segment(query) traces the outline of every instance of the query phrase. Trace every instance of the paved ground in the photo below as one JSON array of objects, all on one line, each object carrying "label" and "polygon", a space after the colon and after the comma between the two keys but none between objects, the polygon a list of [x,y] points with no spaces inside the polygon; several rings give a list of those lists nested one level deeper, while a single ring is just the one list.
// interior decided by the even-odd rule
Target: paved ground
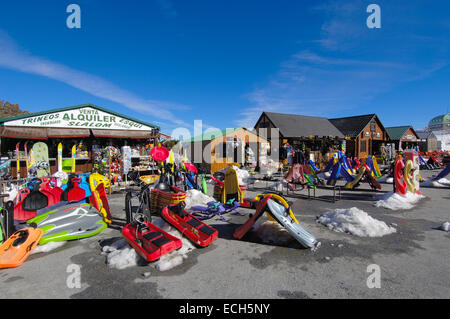
[{"label": "paved ground", "polygon": [[[193,250],[182,265],[162,273],[149,265],[138,266],[122,270],[110,269],[105,262],[105,256],[101,255],[101,244],[121,237],[119,229],[109,228],[98,236],[69,243],[51,252],[34,254],[19,268],[0,270],[0,297],[8,298],[271,298],[450,298],[450,252],[449,247],[450,233],[433,229],[449,219],[450,189],[422,188],[425,198],[413,209],[405,211],[393,211],[373,206],[373,193],[363,186],[359,192],[343,192],[343,199],[335,204],[330,201],[331,191],[319,189],[316,194],[320,199],[305,199],[306,191],[299,192],[300,196],[291,197],[294,212],[304,226],[322,242],[321,247],[315,252],[302,248],[294,241],[283,247],[265,244],[252,232],[239,241],[232,238],[233,230],[244,222],[247,217],[232,216],[230,223],[213,220],[207,222],[219,230],[220,236],[210,247]],[[358,207],[377,219],[396,225],[397,233],[380,238],[363,238],[341,233],[336,233],[315,222],[315,217],[329,209]],[[371,264],[378,264],[381,270],[381,288],[368,289],[366,281],[369,275],[366,268]],[[123,194],[112,194],[110,204],[116,218],[124,218]],[[81,265],[81,288],[69,288],[67,284],[73,273],[72,264]],[[248,195],[255,195],[265,184],[259,183],[248,191]],[[383,191],[391,191],[392,184],[383,184]],[[432,173],[425,171],[421,173],[425,178]],[[245,214],[252,210],[241,209]],[[150,272],[148,278],[142,275]]]}]

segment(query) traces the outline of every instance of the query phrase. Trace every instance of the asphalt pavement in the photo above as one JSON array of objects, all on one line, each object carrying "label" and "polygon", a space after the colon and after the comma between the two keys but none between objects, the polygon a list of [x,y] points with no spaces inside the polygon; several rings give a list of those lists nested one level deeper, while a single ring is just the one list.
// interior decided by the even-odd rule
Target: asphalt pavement
[{"label": "asphalt pavement", "polygon": [[[392,184],[383,184],[382,192],[374,192],[365,183],[356,191],[342,191],[342,199],[333,203],[333,192],[328,189],[316,189],[316,198],[308,198],[306,189],[286,197],[293,202],[292,209],[302,225],[318,238],[322,245],[316,250],[304,249],[294,239],[282,245],[265,243],[252,231],[241,240],[235,240],[232,236],[235,229],[243,223],[254,210],[241,208],[240,212],[246,216],[227,215],[231,220],[226,222],[211,218],[208,223],[219,230],[219,237],[211,246],[192,250],[181,265],[167,271],[162,272],[145,263],[121,270],[110,268],[101,252],[102,246],[121,237],[120,228],[124,221],[124,194],[120,192],[110,195],[110,206],[115,219],[114,225],[95,237],[70,242],[50,252],[33,254],[18,268],[0,270],[0,297],[5,298],[178,298],[186,299],[231,298],[245,299],[252,298],[390,298],[450,298],[450,256],[450,233],[435,229],[443,223],[450,220],[450,189],[421,188],[425,197],[413,209],[394,211],[373,206],[376,196],[392,190]],[[397,232],[380,238],[358,237],[350,234],[334,232],[316,222],[316,217],[330,209],[356,207],[396,228]],[[262,192],[266,186],[266,182],[258,182],[249,187],[246,195],[250,197]],[[373,282],[374,269],[379,269],[379,286],[369,287]],[[439,171],[421,171],[425,179]],[[73,276],[79,275],[79,283]]]}]

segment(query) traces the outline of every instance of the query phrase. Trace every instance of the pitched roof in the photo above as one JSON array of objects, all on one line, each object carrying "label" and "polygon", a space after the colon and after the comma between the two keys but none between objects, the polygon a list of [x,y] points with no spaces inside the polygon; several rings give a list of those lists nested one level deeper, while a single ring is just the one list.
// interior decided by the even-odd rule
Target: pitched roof
[{"label": "pitched roof", "polygon": [[368,115],[363,115],[348,117],[329,119],[330,122],[345,135],[353,138],[358,136],[361,132],[369,123],[376,114],[366,114]]},{"label": "pitched roof", "polygon": [[426,131],[416,131],[416,132],[420,139],[427,139],[431,134],[430,132]]},{"label": "pitched roof", "polygon": [[330,122],[327,118],[300,115],[269,112],[263,112],[279,130],[281,135],[286,138],[316,136],[322,137],[325,136],[344,138],[344,135],[333,125]]},{"label": "pitched roof", "polygon": [[244,128],[241,127],[237,128],[229,129],[217,130],[219,131],[205,132],[203,133],[188,139],[183,140],[182,142],[192,142],[209,141],[222,136],[236,131],[240,129],[246,129]]},{"label": "pitched roof", "polygon": [[138,120],[130,117],[110,110],[104,108],[93,104],[84,104],[80,105],[65,107],[38,112],[30,113],[7,118],[0,118],[0,127],[6,122],[12,121],[25,118],[32,117],[54,113],[65,111],[82,108],[89,107],[108,113],[142,124],[148,126],[155,128],[159,130],[161,128],[157,126],[140,120]]},{"label": "pitched roof", "polygon": [[407,130],[411,128],[413,132],[417,135],[414,130],[411,126],[398,126],[394,127],[387,127],[386,130],[391,140],[399,140],[403,137]]}]

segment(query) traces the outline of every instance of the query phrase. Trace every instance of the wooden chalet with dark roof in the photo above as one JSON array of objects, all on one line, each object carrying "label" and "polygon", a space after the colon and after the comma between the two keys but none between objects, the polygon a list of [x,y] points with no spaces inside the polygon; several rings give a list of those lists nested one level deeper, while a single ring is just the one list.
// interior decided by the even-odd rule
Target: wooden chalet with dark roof
[{"label": "wooden chalet with dark roof", "polygon": [[394,142],[397,150],[401,150],[414,147],[418,145],[421,139],[412,126],[409,125],[405,126],[387,127],[386,129],[390,138],[391,142]]},{"label": "wooden chalet with dark roof", "polygon": [[346,136],[346,153],[350,156],[360,158],[365,158],[369,155],[376,155],[380,154],[381,144],[385,143],[389,141],[389,137],[388,133],[376,114],[369,114],[364,115],[340,118],[329,119],[330,122]]}]

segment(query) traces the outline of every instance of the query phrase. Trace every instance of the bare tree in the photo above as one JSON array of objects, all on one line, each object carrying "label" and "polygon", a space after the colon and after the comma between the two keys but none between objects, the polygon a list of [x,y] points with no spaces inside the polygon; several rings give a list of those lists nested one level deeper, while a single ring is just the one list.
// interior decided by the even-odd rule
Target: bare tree
[{"label": "bare tree", "polygon": [[6,118],[15,116],[23,114],[29,114],[30,112],[21,110],[18,104],[11,104],[10,102],[6,101],[0,100],[0,118]]}]

